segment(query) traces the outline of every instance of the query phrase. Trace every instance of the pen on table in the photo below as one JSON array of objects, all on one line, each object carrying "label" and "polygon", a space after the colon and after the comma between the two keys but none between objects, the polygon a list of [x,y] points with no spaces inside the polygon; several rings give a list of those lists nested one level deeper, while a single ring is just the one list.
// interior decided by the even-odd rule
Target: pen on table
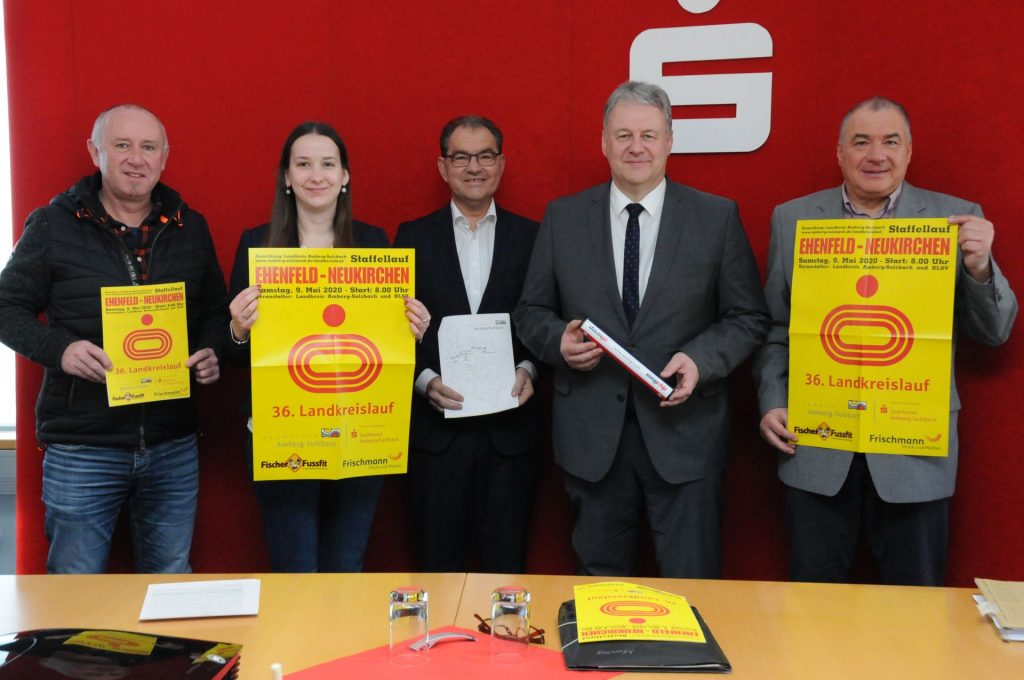
[{"label": "pen on table", "polygon": [[283,671],[282,664],[278,663],[273,663],[270,668],[271,672],[271,680],[283,680]]}]

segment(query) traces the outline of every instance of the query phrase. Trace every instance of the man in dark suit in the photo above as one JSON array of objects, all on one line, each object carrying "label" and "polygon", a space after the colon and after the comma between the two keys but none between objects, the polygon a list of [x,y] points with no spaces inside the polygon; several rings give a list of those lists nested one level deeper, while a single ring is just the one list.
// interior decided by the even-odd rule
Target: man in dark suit
[{"label": "man in dark suit", "polygon": [[[541,226],[521,300],[514,316],[522,340],[541,360],[555,367],[553,429],[556,462],[566,471],[565,482],[575,516],[573,543],[584,574],[623,576],[634,573],[641,515],[646,511],[663,577],[717,577],[720,571],[719,526],[721,478],[728,454],[729,426],[728,374],[762,342],[768,321],[757,268],[734,202],[665,180],[665,168],[672,145],[671,106],[664,90],[648,83],[626,82],[614,90],[605,107],[602,148],[611,168],[612,181],[550,203]],[[638,358],[676,386],[667,399],[661,401],[582,334],[579,323],[588,317]]]},{"label": "man in dark suit", "polygon": [[959,227],[954,310],[958,326],[979,342],[995,346],[1007,340],[1017,311],[1017,299],[990,253],[995,231],[977,204],[915,187],[904,181],[912,150],[909,119],[901,104],[877,96],[853,107],[842,121],[837,151],[844,184],[778,205],[772,216],[766,297],[774,322],[766,343],[755,359],[754,372],[762,415],[760,435],[779,452],[779,477],[786,486],[788,531],[791,545],[790,577],[797,581],[847,582],[863,524],[885,584],[943,586],[948,545],[948,501],[954,490],[958,458],[957,415],[961,404],[952,379],[948,456],[876,455],[824,449],[800,443],[788,427],[789,325],[796,221],[802,219],[875,218],[947,218]]},{"label": "man in dark suit", "polygon": [[519,297],[537,231],[537,223],[497,207],[493,199],[504,169],[503,134],[491,120],[478,116],[463,116],[446,123],[440,138],[439,172],[451,190],[451,203],[433,213],[400,226],[393,246],[416,249],[416,294],[436,318],[417,349],[416,380],[411,422],[408,481],[421,571],[464,571],[469,546],[476,544],[481,572],[524,573],[529,521],[533,503],[539,434],[541,427],[537,401],[531,400],[537,375],[531,356],[513,335],[515,378],[511,396],[518,398],[519,408],[487,415],[446,419],[443,411],[462,409],[463,395],[441,381],[438,340],[439,320],[446,316],[512,312]]}]

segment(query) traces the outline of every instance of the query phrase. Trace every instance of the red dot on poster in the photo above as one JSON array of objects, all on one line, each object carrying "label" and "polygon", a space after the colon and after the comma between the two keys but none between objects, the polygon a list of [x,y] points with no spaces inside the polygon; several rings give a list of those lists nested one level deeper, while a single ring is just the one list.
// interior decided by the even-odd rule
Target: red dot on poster
[{"label": "red dot on poster", "polygon": [[877,293],[879,286],[877,278],[872,275],[864,275],[856,282],[856,291],[861,297],[869,298]]},{"label": "red dot on poster", "polygon": [[323,320],[328,326],[335,327],[339,326],[344,322],[346,315],[345,310],[339,305],[335,304],[331,304],[324,309],[323,316]]},{"label": "red dot on poster", "polygon": [[638,624],[642,624],[646,622],[646,620],[642,618],[636,617],[629,619],[630,624],[631,623]]},{"label": "red dot on poster", "polygon": [[141,318],[141,323],[146,326],[151,325],[153,321],[153,315],[146,313]]}]

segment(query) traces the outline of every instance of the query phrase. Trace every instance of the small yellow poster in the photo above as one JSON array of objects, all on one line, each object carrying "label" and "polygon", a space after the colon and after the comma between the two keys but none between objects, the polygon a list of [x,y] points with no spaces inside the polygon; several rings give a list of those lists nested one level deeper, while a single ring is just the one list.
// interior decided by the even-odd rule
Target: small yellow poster
[{"label": "small yellow poster", "polygon": [[104,349],[113,366],[106,379],[108,404],[112,407],[130,404],[190,397],[190,371],[185,365],[188,358],[187,318],[184,282],[152,285],[101,287],[101,313]]},{"label": "small yellow poster", "polygon": [[949,410],[957,228],[945,219],[884,219],[876,220],[798,220],[795,242],[791,302],[789,378],[789,425],[801,444],[867,453],[945,456],[948,452]]},{"label": "small yellow poster", "polygon": [[104,651],[109,651],[121,654],[130,654],[142,656],[147,656],[151,655],[158,638],[154,636],[122,631],[92,630],[84,630],[66,639],[63,645],[76,645]]},{"label": "small yellow poster", "polygon": [[414,251],[410,249],[351,249],[255,248],[249,251],[250,284],[260,284],[259,316],[251,335],[254,468],[255,480],[330,479],[405,472],[407,468],[408,438],[416,344],[405,315],[404,297],[414,295]]},{"label": "small yellow poster", "polygon": [[705,637],[685,597],[641,585],[615,581],[573,586],[577,618],[578,640],[581,643],[615,640],[650,640],[706,642]]}]

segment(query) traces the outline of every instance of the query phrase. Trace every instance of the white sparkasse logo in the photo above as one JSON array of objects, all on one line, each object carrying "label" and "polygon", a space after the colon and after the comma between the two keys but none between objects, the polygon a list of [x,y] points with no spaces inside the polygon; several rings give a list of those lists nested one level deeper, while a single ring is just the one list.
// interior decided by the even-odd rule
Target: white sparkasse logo
[{"label": "white sparkasse logo", "polygon": [[[674,140],[672,153],[713,153],[754,151],[766,141],[770,132],[772,72],[705,75],[663,76],[663,64],[670,63],[772,57],[773,45],[771,36],[763,26],[751,22],[716,25],[658,28],[643,31],[633,41],[630,52],[630,78],[658,84],[666,91],[673,106],[734,104],[737,110],[734,118],[673,119]],[[720,0],[677,0],[684,10],[694,13],[707,12],[716,6]]]}]

